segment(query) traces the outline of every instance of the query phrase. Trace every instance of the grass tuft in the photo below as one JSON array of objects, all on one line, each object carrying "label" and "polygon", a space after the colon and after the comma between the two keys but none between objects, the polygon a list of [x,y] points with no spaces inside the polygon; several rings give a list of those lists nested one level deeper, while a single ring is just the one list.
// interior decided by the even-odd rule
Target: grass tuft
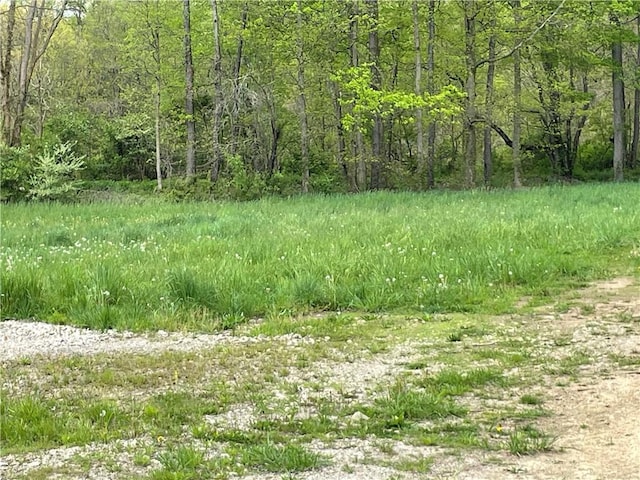
[{"label": "grass tuft", "polygon": [[550,451],[555,442],[555,438],[541,432],[535,428],[530,426],[523,427],[525,428],[515,430],[509,434],[509,438],[506,442],[506,448],[511,454],[520,456],[534,454],[539,452]]},{"label": "grass tuft", "polygon": [[282,473],[295,472],[300,472],[315,469],[327,463],[326,459],[320,455],[312,452],[299,445],[294,444],[280,445],[267,441],[258,445],[251,445],[243,449],[240,457],[243,464],[247,466],[270,472]]},{"label": "grass tuft", "polygon": [[466,409],[458,405],[444,396],[430,391],[410,387],[402,383],[398,383],[389,389],[385,395],[376,399],[372,408],[362,410],[371,418],[385,429],[395,429],[407,427],[414,421],[436,419],[452,416],[462,416],[466,414]]}]

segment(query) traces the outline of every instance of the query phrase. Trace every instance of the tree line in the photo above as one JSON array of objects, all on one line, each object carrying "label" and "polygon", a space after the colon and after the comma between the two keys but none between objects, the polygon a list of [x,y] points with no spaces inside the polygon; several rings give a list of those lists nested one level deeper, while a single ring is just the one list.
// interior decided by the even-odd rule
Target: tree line
[{"label": "tree line", "polygon": [[17,197],[45,171],[71,164],[78,168],[58,174],[92,180],[153,179],[160,190],[164,181],[205,182],[213,187],[258,195],[265,192],[356,191],[385,188],[427,189],[442,186],[516,185],[561,179],[620,180],[635,173],[640,139],[640,3],[636,0],[286,0],[138,0],[8,0],[0,3],[0,144],[4,198]]}]

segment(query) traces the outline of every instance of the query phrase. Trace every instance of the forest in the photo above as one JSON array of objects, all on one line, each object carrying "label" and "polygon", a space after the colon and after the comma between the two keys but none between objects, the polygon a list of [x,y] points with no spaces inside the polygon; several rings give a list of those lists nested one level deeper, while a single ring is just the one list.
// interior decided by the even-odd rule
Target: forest
[{"label": "forest", "polygon": [[30,199],[65,199],[83,189],[125,188],[246,199],[272,194],[352,192],[383,189],[410,190],[538,185],[551,182],[637,179],[640,136],[640,2],[628,0],[589,1],[585,0],[170,0],[1,0],[0,5],[0,110],[1,200],[6,201]]}]

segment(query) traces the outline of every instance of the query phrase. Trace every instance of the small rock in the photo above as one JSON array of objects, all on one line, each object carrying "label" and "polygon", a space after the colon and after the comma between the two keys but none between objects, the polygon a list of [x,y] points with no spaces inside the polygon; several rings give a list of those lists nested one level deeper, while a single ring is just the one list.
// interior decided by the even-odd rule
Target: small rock
[{"label": "small rock", "polygon": [[362,422],[370,419],[369,418],[366,414],[365,414],[359,411],[356,411],[355,413],[350,416],[351,421],[356,422]]}]

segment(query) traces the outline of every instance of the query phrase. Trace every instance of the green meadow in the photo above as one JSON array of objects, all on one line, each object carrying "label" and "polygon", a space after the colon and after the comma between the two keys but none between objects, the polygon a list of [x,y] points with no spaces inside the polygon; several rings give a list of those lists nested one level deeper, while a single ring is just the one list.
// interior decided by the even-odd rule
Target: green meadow
[{"label": "green meadow", "polygon": [[510,311],[516,299],[526,294],[542,301],[560,291],[620,272],[631,275],[640,273],[640,185],[629,183],[540,188],[520,191],[403,193],[380,192],[357,195],[300,197],[249,202],[168,203],[150,199],[141,203],[41,204],[3,204],[1,236],[2,318],[31,318],[98,329],[213,331],[232,327],[255,317],[275,318],[320,311],[385,312],[419,314],[450,312],[500,313]]}]

